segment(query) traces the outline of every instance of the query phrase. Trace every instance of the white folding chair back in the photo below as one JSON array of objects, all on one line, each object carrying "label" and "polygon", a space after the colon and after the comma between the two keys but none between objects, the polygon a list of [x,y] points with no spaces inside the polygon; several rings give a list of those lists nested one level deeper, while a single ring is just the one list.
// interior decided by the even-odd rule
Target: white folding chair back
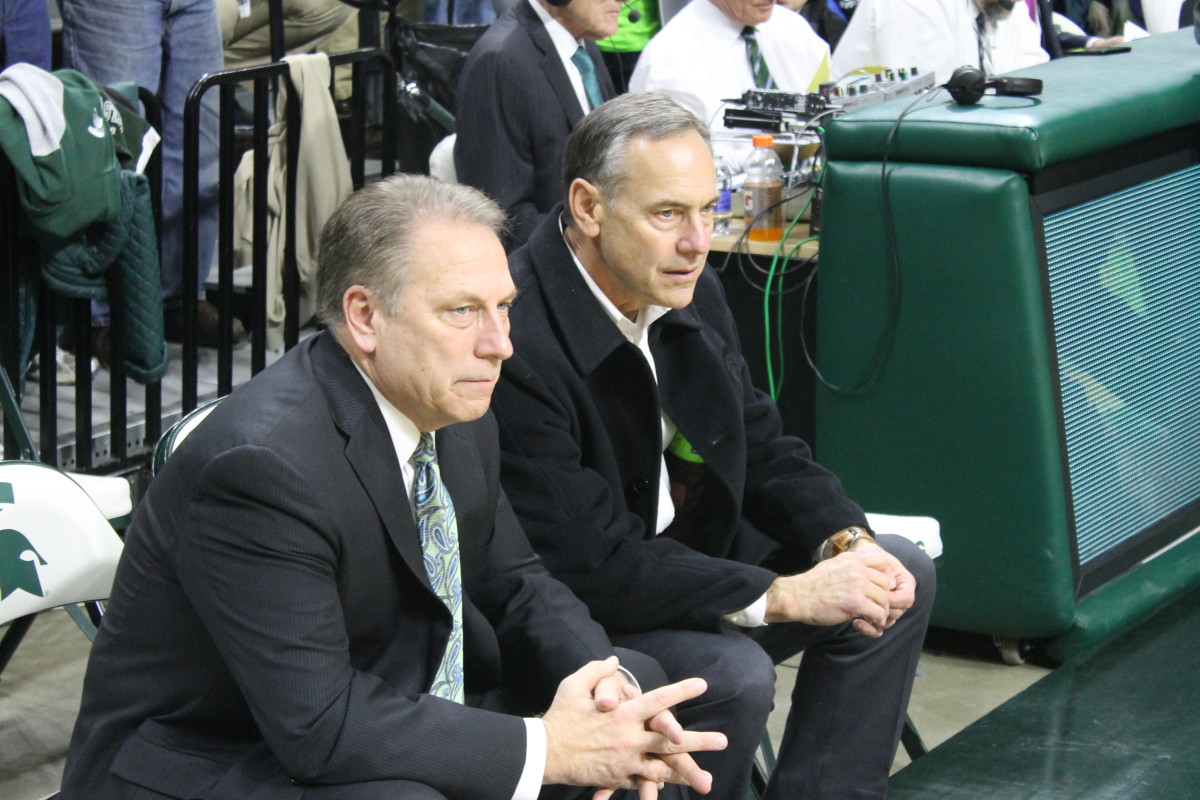
[{"label": "white folding chair back", "polygon": [[932,559],[941,555],[943,551],[939,521],[932,517],[920,516],[895,515],[869,512],[866,515],[870,528],[877,534],[895,534],[913,541]]},{"label": "white folding chair back", "polygon": [[156,475],[161,469],[169,457],[183,441],[217,406],[223,398],[217,398],[206,403],[187,413],[177,421],[164,433],[156,444],[153,452],[151,465],[152,475]]},{"label": "white folding chair back", "polygon": [[45,610],[108,598],[123,544],[101,511],[84,490],[63,473],[42,464],[10,461],[0,463],[0,624]]},{"label": "white folding chair back", "polygon": [[456,168],[454,160],[454,149],[456,141],[456,134],[452,133],[441,139],[431,152],[429,160],[429,175],[447,183],[457,183],[457,178]]}]

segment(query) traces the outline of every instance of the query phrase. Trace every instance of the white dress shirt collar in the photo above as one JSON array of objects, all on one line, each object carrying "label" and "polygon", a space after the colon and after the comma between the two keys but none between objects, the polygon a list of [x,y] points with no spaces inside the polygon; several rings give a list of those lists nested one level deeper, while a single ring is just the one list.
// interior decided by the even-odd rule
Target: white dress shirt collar
[{"label": "white dress shirt collar", "polygon": [[[591,292],[606,314],[614,323],[623,335],[634,344],[640,347],[648,327],[672,309],[657,305],[649,305],[639,310],[636,320],[630,321],[615,305],[601,289],[577,257],[566,235],[563,220],[560,216],[559,227],[572,259]],[[651,364],[653,370],[653,360]]]}]

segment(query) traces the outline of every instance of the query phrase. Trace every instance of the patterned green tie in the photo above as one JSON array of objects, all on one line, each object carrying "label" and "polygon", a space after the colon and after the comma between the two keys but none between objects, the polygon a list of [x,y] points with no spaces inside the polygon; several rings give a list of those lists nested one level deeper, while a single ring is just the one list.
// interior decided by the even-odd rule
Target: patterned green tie
[{"label": "patterned green tie", "polygon": [[757,42],[755,26],[745,26],[740,35],[745,41],[747,56],[755,81],[756,88],[766,90],[775,90],[776,85],[762,56]]},{"label": "patterned green tie", "polygon": [[596,76],[594,63],[584,48],[580,46],[570,58],[579,70],[586,95],[590,104],[590,109],[584,109],[587,111],[596,108],[604,102],[602,93]]},{"label": "patterned green tie", "polygon": [[462,588],[456,518],[452,500],[440,477],[432,433],[421,433],[420,441],[412,458],[416,466],[413,494],[417,527],[422,545],[424,564],[433,588],[452,614],[453,624],[446,648],[429,694],[462,703],[464,699],[463,673]]}]

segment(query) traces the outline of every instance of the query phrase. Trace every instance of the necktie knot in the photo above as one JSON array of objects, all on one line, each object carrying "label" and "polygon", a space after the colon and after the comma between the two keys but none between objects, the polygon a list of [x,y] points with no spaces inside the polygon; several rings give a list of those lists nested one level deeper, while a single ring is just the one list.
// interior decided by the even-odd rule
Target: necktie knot
[{"label": "necktie knot", "polygon": [[595,66],[590,55],[581,45],[571,56],[571,60],[579,71],[586,96],[590,105],[589,110],[598,106],[603,103],[603,97],[595,71]]},{"label": "necktie knot", "polygon": [[752,39],[756,39],[756,27],[748,25],[742,29],[741,33],[741,37],[748,40]]}]

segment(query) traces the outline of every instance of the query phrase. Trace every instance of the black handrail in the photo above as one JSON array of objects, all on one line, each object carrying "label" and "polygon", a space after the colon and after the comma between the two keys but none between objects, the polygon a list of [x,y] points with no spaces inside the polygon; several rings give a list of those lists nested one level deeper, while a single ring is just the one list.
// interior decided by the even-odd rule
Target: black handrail
[{"label": "black handrail", "polygon": [[[250,291],[251,371],[256,373],[265,367],[266,331],[265,293],[267,252],[266,199],[268,113],[267,96],[274,85],[294,96],[287,63],[274,63],[207,74],[191,90],[184,109],[183,213],[184,221],[182,388],[182,413],[195,409],[199,401],[198,381],[199,349],[195,330],[198,299],[199,181],[200,116],[205,95],[216,86],[219,96],[218,239],[216,273],[220,333],[217,351],[217,396],[229,393],[233,387],[233,220],[232,182],[240,155],[235,144],[233,111],[236,86],[252,84],[255,101],[251,136],[255,155],[252,264],[252,286]],[[380,174],[392,174],[396,161],[396,76],[388,52],[378,48],[365,48],[329,56],[331,67],[351,65],[353,92],[347,146],[354,188],[360,188],[365,180],[365,140],[368,94],[374,84],[382,94],[381,113],[382,144]],[[299,341],[299,282],[295,250],[296,167],[302,133],[298,103],[288,103],[286,148],[288,163],[285,197],[286,219],[282,265],[285,310],[284,347],[289,349]],[[367,67],[375,66],[367,81]]]}]

